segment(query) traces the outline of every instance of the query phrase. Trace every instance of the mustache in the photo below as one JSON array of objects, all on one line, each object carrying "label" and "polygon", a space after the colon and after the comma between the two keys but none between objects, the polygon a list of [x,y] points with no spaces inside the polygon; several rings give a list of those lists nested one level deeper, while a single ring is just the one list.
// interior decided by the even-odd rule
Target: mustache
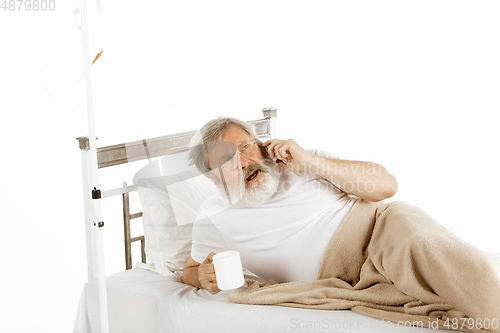
[{"label": "mustache", "polygon": [[270,168],[267,166],[256,163],[253,163],[243,170],[243,179],[247,179],[249,175],[256,171],[259,171],[263,173],[268,173],[270,172]]}]

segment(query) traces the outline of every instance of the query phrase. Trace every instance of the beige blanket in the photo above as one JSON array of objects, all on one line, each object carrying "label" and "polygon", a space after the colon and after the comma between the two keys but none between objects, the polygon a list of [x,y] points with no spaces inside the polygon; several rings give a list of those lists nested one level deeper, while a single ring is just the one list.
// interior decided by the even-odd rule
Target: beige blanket
[{"label": "beige blanket", "polygon": [[350,211],[333,237],[323,256],[316,281],[277,284],[272,280],[261,287],[256,281],[249,284],[246,291],[229,296],[229,300],[236,303],[270,305],[304,308],[334,310],[349,309],[404,325],[411,323],[415,326],[475,332],[500,332],[500,263],[490,256],[455,236],[420,209],[402,202],[389,203],[371,203],[359,200]]}]

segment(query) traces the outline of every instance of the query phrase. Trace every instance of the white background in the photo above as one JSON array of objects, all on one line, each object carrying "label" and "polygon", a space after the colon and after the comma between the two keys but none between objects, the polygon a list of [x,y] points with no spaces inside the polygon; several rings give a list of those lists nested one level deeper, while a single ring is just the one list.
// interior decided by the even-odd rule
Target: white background
[{"label": "white background", "polygon": [[[98,146],[102,146],[195,129],[206,121],[223,113],[249,120],[260,118],[262,107],[278,106],[278,137],[293,138],[304,147],[326,149],[346,159],[367,160],[382,164],[399,180],[399,190],[394,199],[418,205],[459,236],[485,251],[500,252],[499,233],[498,119],[500,78],[499,1],[134,1],[102,0],[102,15],[95,14],[95,4],[90,1],[92,57],[104,50],[93,71]],[[87,134],[83,80],[76,82],[83,73],[81,36],[72,13],[75,4],[57,0],[54,12],[0,11],[0,103],[2,155],[1,201],[2,209],[1,254],[2,258],[0,332],[71,332],[81,290],[87,278],[83,216],[80,153],[75,137]],[[113,211],[121,200],[104,201],[105,236],[107,275],[124,269],[120,212]],[[111,188],[130,180],[140,165],[122,169],[122,176],[104,169],[100,174],[101,188]]]}]

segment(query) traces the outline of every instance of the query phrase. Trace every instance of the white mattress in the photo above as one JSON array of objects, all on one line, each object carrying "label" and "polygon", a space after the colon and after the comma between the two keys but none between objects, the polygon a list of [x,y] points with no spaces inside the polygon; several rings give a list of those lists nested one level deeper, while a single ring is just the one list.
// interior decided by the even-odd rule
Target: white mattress
[{"label": "white mattress", "polygon": [[[412,328],[370,317],[347,310],[341,311],[314,310],[271,306],[234,304],[228,301],[226,296],[236,291],[224,291],[216,295],[212,295],[205,291],[186,285],[177,276],[165,276],[146,270],[136,268],[107,277],[109,322],[110,332],[122,333],[197,332],[227,332],[236,333],[255,332],[357,332],[361,333],[390,332],[416,332],[427,333],[450,332],[434,329]],[[81,298],[75,326],[74,333],[100,332],[97,281],[90,281],[85,285]],[[242,287],[235,292],[243,291],[246,287]]]}]

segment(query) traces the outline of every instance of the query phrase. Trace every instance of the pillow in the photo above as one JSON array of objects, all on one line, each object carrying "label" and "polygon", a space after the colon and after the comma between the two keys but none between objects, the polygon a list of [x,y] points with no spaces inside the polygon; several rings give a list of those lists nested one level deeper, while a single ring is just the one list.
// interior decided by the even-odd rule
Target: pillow
[{"label": "pillow", "polygon": [[148,260],[159,274],[168,275],[173,273],[180,277],[183,268],[191,253],[191,233],[193,224],[198,214],[201,203],[208,197],[217,191],[214,183],[196,170],[190,170],[171,175],[149,178],[137,179],[139,198],[143,208],[143,214],[142,218],[144,231],[146,252]]}]

